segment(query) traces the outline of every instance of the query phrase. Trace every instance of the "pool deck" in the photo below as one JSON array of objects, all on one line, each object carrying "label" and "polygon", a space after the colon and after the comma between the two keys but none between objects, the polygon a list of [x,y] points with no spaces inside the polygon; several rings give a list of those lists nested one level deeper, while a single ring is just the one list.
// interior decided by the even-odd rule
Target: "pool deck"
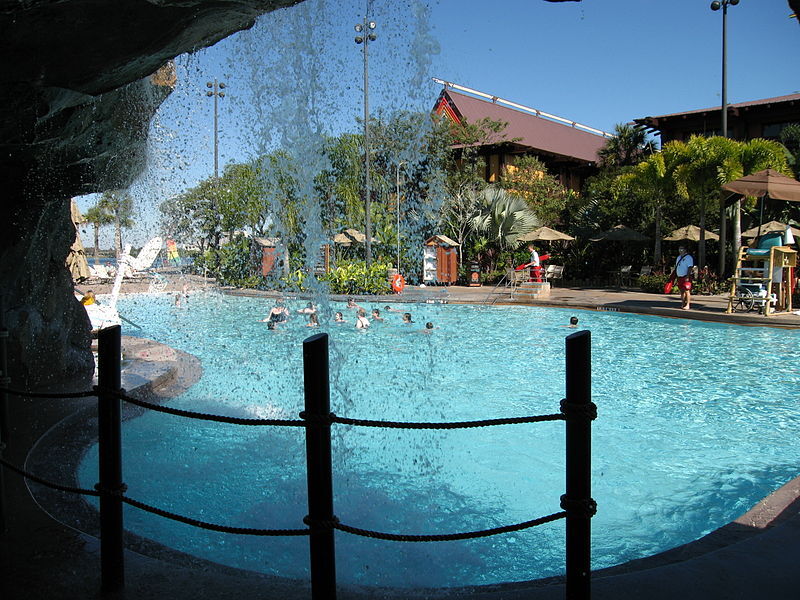
[{"label": "pool deck", "polygon": [[[126,585],[123,592],[100,595],[99,546],[97,539],[55,519],[33,498],[20,476],[4,472],[7,531],[0,539],[0,598],[11,600],[105,598],[138,600],[207,598],[239,600],[243,598],[310,598],[308,584],[220,567],[180,555],[159,559],[131,549],[126,550]],[[800,597],[800,477],[786,484],[739,519],[695,542],[658,555],[593,573],[592,594],[595,599],[646,597],[650,600],[758,598],[785,599]],[[726,299],[719,297],[695,298],[692,311],[681,310],[676,296],[666,297],[626,290],[554,288],[549,299],[530,304],[572,308],[576,310],[615,310],[672,317],[789,328],[800,328],[800,315],[724,314]],[[153,341],[124,338],[126,369],[123,385],[129,392],[169,397],[192,385],[203,372],[197,360]],[[94,400],[64,401],[29,399],[14,405],[11,442],[3,457],[32,469],[37,464],[29,450],[78,409],[89,410]],[[340,587],[339,598],[357,600],[369,598],[473,598],[483,600],[551,599],[564,598],[564,584],[559,579],[445,591],[375,590],[350,587]],[[452,287],[447,291],[448,302],[483,303],[489,288]],[[72,382],[57,391],[85,390],[89,382]],[[400,300],[401,296],[376,301]]]}]

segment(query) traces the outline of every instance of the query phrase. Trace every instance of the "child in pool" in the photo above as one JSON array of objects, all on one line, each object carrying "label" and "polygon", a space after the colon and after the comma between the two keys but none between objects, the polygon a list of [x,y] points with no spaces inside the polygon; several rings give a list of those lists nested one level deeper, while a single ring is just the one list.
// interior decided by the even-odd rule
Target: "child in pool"
[{"label": "child in pool", "polygon": [[366,316],[366,312],[363,308],[359,308],[357,314],[357,319],[355,325],[356,328],[361,329],[366,329],[370,327],[370,323]]}]

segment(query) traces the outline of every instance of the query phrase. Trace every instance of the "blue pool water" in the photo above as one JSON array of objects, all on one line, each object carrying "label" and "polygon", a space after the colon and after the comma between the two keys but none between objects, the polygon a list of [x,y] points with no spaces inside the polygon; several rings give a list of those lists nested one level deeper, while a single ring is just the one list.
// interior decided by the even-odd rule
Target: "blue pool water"
[{"label": "blue pool water", "polygon": [[[412,312],[416,324],[403,326],[395,312],[363,333],[352,327],[355,315],[345,310],[349,324],[322,324],[331,337],[332,410],[341,415],[362,418],[447,421],[554,413],[564,393],[564,338],[573,331],[562,327],[574,313],[593,334],[593,398],[600,414],[593,427],[593,495],[599,506],[593,522],[593,568],[601,568],[664,550],[698,538],[735,518],[798,473],[800,338],[796,331],[734,326],[624,314],[527,307],[485,307],[419,304],[398,307]],[[405,431],[334,426],[336,514],[344,524],[390,532],[441,533],[474,530],[518,522],[557,512],[564,484],[563,422],[451,431]],[[229,525],[262,528],[299,528],[307,509],[302,429],[250,428],[198,422],[150,412],[123,425],[124,476],[130,497],[196,518]],[[302,340],[314,332],[297,313],[280,331],[271,332],[259,321],[272,305],[268,300],[199,294],[182,307],[174,307],[168,295],[121,299],[121,313],[144,328],[125,332],[151,338],[199,356],[205,369],[202,379],[171,406],[237,416],[295,418],[302,407]],[[564,522],[560,521],[526,531],[470,541],[420,544],[385,542],[336,533],[338,580],[343,583],[410,586],[475,585],[536,578],[564,573]],[[308,577],[307,538],[261,538],[205,532],[126,507],[126,526],[138,534],[195,555],[229,565],[290,577]],[[96,482],[96,448],[91,448],[81,466],[80,481],[87,486]],[[428,320],[438,326],[430,335],[420,332]],[[338,303],[322,310],[344,310]]]}]

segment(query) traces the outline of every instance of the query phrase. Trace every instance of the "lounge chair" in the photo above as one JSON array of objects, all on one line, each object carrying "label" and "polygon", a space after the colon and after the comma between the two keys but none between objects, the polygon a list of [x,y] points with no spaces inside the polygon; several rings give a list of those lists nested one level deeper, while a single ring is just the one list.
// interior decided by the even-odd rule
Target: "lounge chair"
[{"label": "lounge chair", "polygon": [[545,273],[545,279],[548,281],[553,282],[557,280],[563,279],[563,272],[564,266],[560,265],[548,264]]}]

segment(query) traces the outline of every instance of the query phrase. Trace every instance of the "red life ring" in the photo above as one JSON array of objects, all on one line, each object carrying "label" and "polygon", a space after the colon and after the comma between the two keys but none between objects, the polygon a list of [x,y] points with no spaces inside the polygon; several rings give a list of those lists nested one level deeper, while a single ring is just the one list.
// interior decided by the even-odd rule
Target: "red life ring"
[{"label": "red life ring", "polygon": [[392,278],[391,282],[391,286],[394,292],[401,293],[405,286],[405,281],[402,275],[396,273]]}]

